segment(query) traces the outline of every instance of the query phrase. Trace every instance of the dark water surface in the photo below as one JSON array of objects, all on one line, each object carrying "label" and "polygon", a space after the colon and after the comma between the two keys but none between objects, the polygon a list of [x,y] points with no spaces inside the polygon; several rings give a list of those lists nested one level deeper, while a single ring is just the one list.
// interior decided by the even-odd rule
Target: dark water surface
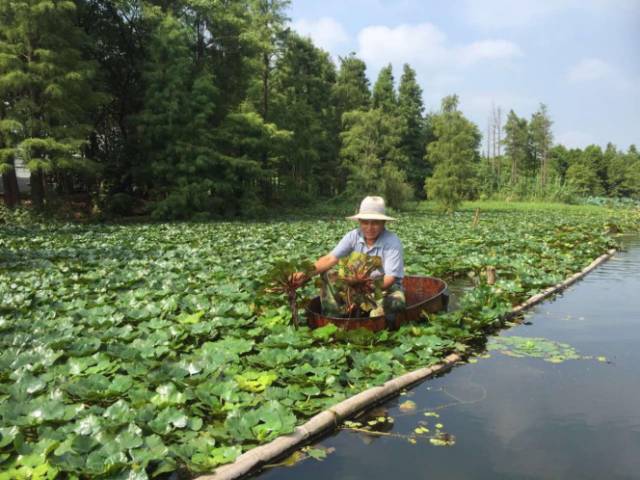
[{"label": "dark water surface", "polygon": [[[269,468],[259,475],[260,479],[423,479],[640,479],[640,236],[625,238],[627,251],[620,253],[563,293],[531,310],[525,318],[531,325],[521,325],[502,332],[502,336],[541,337],[571,345],[582,355],[595,358],[551,363],[537,358],[515,358],[492,351],[489,358],[478,358],[476,363],[458,366],[443,376],[429,380],[377,409],[373,414],[394,417],[394,423],[383,430],[397,436],[375,436],[344,430],[318,442],[318,446],[334,449],[323,462],[308,458],[291,467]],[[455,446],[433,446],[425,435],[412,434],[422,421],[433,433],[436,423],[442,423],[441,430],[455,437]],[[408,400],[415,402],[415,410],[407,411],[399,406]],[[425,411],[439,413],[439,418],[424,416]]]}]

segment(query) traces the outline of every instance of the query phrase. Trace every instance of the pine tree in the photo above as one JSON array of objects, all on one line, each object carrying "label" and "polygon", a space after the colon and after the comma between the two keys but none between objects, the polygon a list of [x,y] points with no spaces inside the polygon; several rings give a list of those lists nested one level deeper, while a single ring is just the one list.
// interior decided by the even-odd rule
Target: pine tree
[{"label": "pine tree", "polygon": [[409,65],[405,64],[400,82],[398,100],[398,112],[406,126],[401,143],[404,151],[408,158],[407,177],[416,192],[423,192],[424,179],[430,174],[429,164],[424,159],[424,154],[426,143],[425,121],[423,116],[424,106],[422,98],[422,88],[417,84],[415,71]]},{"label": "pine tree", "polygon": [[549,173],[548,171],[549,153],[551,149],[553,141],[553,134],[551,128],[552,122],[549,117],[545,104],[540,104],[539,110],[533,114],[529,123],[529,129],[531,153],[532,157],[539,167],[539,177],[540,183],[543,187],[547,182]]},{"label": "pine tree", "polygon": [[75,3],[67,0],[56,1],[44,0],[0,1],[0,93],[6,104],[6,119],[16,127],[11,130],[19,133],[17,142],[6,148],[3,158],[19,156],[31,171],[32,200],[35,208],[44,207],[46,173],[63,170],[91,170],[93,165],[84,154],[83,148],[91,128],[89,123],[91,110],[103,99],[95,93],[90,82],[94,72],[94,65],[83,58],[81,51],[85,41],[81,31],[74,24]]},{"label": "pine tree", "polygon": [[397,114],[398,100],[394,85],[394,80],[391,63],[389,65],[381,69],[373,88],[372,104],[374,108],[380,108],[386,114]]},{"label": "pine tree", "polygon": [[387,199],[391,206],[398,208],[411,197],[411,189],[406,182],[406,177],[400,165],[406,165],[407,159],[400,146],[402,128],[399,118],[387,114],[381,109],[373,109],[369,111],[354,110],[343,115],[344,129],[341,135],[342,145],[340,155],[345,169],[348,173],[347,184],[347,194],[352,198],[358,198],[367,195],[376,195],[382,193]]},{"label": "pine tree", "polygon": [[528,173],[528,169],[530,156],[530,147],[529,142],[528,127],[526,119],[518,117],[513,110],[510,110],[504,129],[505,133],[504,143],[506,155],[508,156],[511,163],[510,184],[515,185],[522,174]]},{"label": "pine tree", "polygon": [[278,176],[282,192],[299,197],[305,193],[311,198],[321,191],[325,196],[334,194],[338,171],[338,136],[339,130],[335,113],[329,101],[336,78],[335,67],[327,53],[314,46],[310,39],[306,39],[291,33],[287,39],[285,49],[275,71],[273,81],[273,99],[272,118],[279,128],[294,132],[288,156],[278,165]]},{"label": "pine tree", "polygon": [[332,90],[332,101],[339,119],[341,119],[342,114],[349,111],[358,109],[363,110],[369,109],[371,102],[370,84],[366,74],[366,66],[364,62],[356,57],[353,52],[346,57],[339,57],[340,65],[335,84]]},{"label": "pine tree", "polygon": [[475,180],[475,172],[479,159],[478,149],[481,141],[481,136],[476,125],[469,121],[458,109],[458,99],[457,94],[443,98],[441,112],[433,116],[433,126],[436,139],[427,146],[427,159],[434,167],[433,176],[427,179],[425,183],[425,190],[428,197],[437,201],[446,211],[453,211],[464,198],[473,198],[476,189]]}]

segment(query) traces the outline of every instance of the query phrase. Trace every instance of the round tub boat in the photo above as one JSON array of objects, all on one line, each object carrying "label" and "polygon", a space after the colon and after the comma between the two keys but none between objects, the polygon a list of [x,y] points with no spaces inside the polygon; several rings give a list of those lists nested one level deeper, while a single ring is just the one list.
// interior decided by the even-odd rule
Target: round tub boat
[{"label": "round tub boat", "polygon": [[407,307],[404,311],[398,314],[393,325],[388,325],[384,316],[352,318],[345,318],[331,317],[322,315],[320,297],[313,298],[306,307],[308,325],[312,328],[317,328],[329,324],[333,324],[343,329],[349,330],[359,328],[365,328],[375,332],[389,327],[396,328],[407,322],[420,320],[422,312],[434,313],[447,310],[449,298],[447,284],[442,280],[434,277],[418,276],[406,276],[403,280],[403,286],[405,293]]}]

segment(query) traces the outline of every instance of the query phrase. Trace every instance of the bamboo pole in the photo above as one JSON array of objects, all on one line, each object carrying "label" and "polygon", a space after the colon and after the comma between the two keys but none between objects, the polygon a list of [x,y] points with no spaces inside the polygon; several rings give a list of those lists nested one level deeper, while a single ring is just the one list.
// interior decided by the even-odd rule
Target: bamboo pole
[{"label": "bamboo pole", "polygon": [[[401,390],[426,379],[437,373],[441,373],[450,369],[463,358],[457,354],[449,354],[441,363],[409,372],[378,386],[359,393],[316,415],[302,425],[298,427],[290,434],[279,437],[269,443],[252,449],[241,455],[232,463],[218,467],[212,474],[199,476],[195,480],[234,480],[251,473],[309,442],[310,440],[336,428],[341,422],[398,394]],[[542,292],[533,296],[513,309],[505,318],[511,318],[553,294],[566,288],[613,256],[616,250],[612,249],[599,257],[581,271],[569,277],[564,281],[546,289]]]}]

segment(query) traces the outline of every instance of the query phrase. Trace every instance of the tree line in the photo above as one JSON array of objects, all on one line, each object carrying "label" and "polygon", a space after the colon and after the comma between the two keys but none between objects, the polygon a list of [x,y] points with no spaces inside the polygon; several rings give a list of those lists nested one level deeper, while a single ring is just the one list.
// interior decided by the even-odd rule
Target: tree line
[{"label": "tree line", "polygon": [[395,208],[412,198],[434,197],[450,208],[462,199],[482,196],[519,195],[555,188],[583,195],[639,196],[639,160],[635,146],[623,154],[610,145],[604,153],[594,146],[580,151],[553,145],[550,120],[544,106],[528,121],[510,112],[504,128],[504,153],[480,155],[481,131],[459,111],[457,95],[446,97],[438,111],[426,114],[421,90],[412,67],[405,64],[397,85],[390,65],[381,70],[373,86],[366,76],[366,64],[354,54],[339,58],[337,66],[327,53],[288,27],[289,0],[0,0],[0,162],[5,202],[12,207],[21,201],[14,166],[23,162],[30,172],[31,202],[38,209],[56,205],[55,200],[84,194],[97,210],[125,216],[142,204],[158,218],[178,218],[253,215],[281,205],[303,205],[331,198],[353,199],[369,193],[382,193]]}]

